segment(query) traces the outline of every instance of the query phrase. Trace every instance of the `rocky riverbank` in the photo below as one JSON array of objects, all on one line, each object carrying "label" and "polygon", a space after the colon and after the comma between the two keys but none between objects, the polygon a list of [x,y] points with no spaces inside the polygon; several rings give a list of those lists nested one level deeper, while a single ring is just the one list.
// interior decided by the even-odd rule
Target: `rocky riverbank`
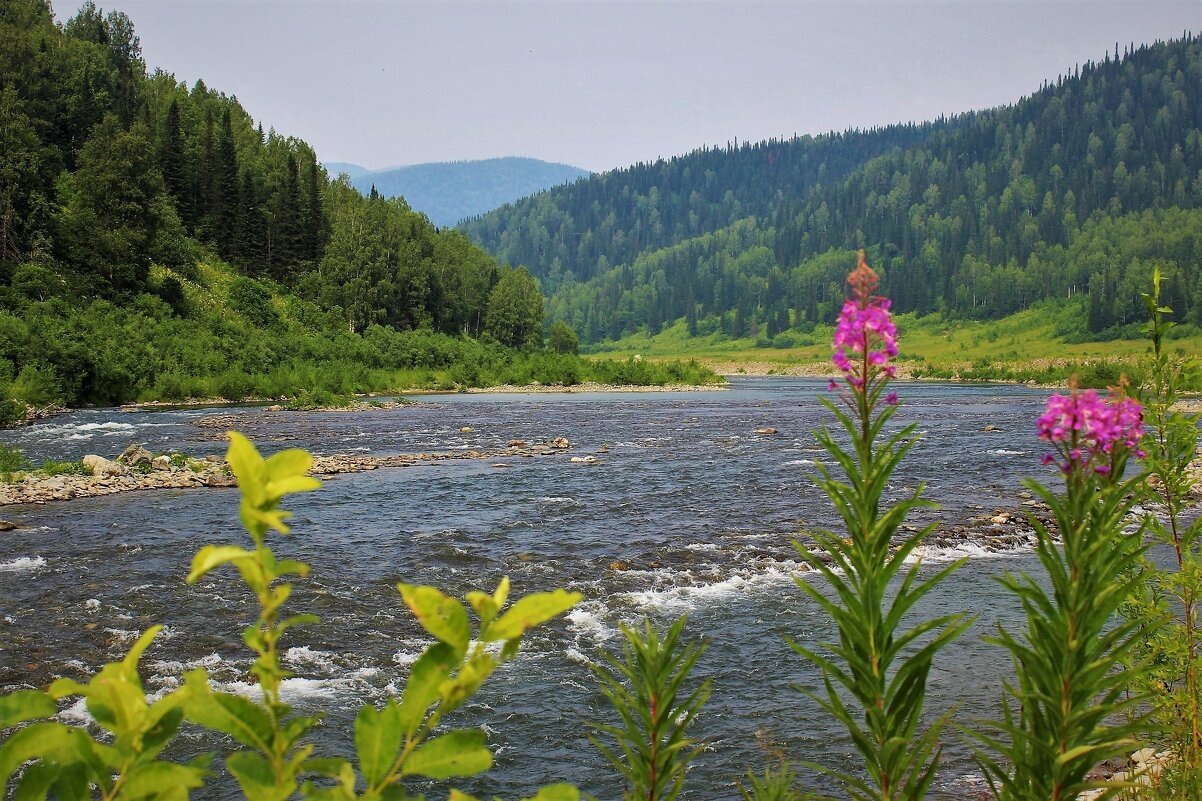
[{"label": "rocky riverbank", "polygon": [[[97,455],[84,456],[83,464],[92,470],[92,475],[46,475],[35,472],[26,474],[14,483],[0,485],[0,505],[34,504],[142,490],[230,487],[236,484],[225,460],[217,456],[195,459],[176,454],[154,455],[137,446],[132,446],[113,461]],[[315,456],[311,474],[321,477],[362,472],[385,468],[402,468],[465,459],[494,460],[494,467],[501,468],[509,466],[504,460],[550,456],[567,452],[571,446],[567,439],[560,437],[538,444],[513,439],[502,449],[402,454],[388,456],[352,455]],[[573,461],[596,461],[595,457],[576,457]]]}]

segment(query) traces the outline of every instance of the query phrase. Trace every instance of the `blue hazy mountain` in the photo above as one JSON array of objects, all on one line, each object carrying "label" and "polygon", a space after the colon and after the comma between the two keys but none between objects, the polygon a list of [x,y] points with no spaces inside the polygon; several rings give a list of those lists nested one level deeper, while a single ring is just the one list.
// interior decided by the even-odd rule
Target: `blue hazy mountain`
[{"label": "blue hazy mountain", "polygon": [[323,165],[331,178],[344,173],[354,179],[369,172],[369,169],[356,164],[337,162],[324,162]]},{"label": "blue hazy mountain", "polygon": [[373,187],[384,197],[403,196],[413,209],[425,213],[436,226],[444,227],[453,226],[461,220],[482,214],[519,199],[591,174],[586,170],[568,165],[521,157],[504,157],[483,160],[421,164],[374,171],[364,171],[356,165],[332,163],[325,165],[331,174],[345,172],[350,176],[352,184],[366,194]]}]

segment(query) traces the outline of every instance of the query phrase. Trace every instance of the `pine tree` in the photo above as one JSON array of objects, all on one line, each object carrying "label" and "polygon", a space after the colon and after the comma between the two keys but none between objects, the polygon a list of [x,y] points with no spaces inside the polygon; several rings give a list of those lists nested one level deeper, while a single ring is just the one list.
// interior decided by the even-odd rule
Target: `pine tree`
[{"label": "pine tree", "polygon": [[168,108],[163,125],[159,143],[159,165],[167,192],[173,197],[182,220],[189,226],[193,223],[192,209],[193,205],[185,170],[185,154],[178,99],[173,98]]},{"label": "pine tree", "polygon": [[272,275],[278,279],[285,278],[294,271],[303,258],[303,239],[304,235],[296,156],[289,151],[283,182],[274,195],[272,205],[272,218],[268,246],[268,264]]},{"label": "pine tree", "polygon": [[213,223],[213,236],[219,255],[228,260],[234,260],[236,219],[239,207],[239,178],[237,157],[234,139],[230,107],[227,103],[223,112],[221,124],[216,141],[213,165],[211,208]]}]

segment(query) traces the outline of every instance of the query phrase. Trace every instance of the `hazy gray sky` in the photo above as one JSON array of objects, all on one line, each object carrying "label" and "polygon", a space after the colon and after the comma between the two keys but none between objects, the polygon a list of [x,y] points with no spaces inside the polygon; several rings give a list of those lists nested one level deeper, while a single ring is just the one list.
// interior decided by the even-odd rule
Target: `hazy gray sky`
[{"label": "hazy gray sky", "polygon": [[[97,0],[107,10],[123,10],[134,20],[148,66],[162,68],[189,84],[202,77],[209,86],[236,96],[257,120],[314,144],[321,160],[355,162],[371,168],[436,161],[524,155],[601,170],[688,151],[699,146],[916,120],[1012,102],[1055,76],[1121,47],[1202,29],[1202,0],[1045,1],[973,0],[842,2],[358,2],[351,0]],[[75,13],[75,0],[55,0],[60,19]]]}]

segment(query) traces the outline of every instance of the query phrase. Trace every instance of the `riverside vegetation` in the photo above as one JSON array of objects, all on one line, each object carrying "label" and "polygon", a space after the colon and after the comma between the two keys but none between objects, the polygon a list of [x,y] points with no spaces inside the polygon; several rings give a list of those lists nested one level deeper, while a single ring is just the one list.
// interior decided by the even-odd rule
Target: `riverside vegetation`
[{"label": "riverside vegetation", "polygon": [[[1197,419],[1171,410],[1185,364],[1163,352],[1165,316],[1158,275],[1148,299],[1154,348],[1149,381],[1133,395],[1122,383],[1106,396],[1079,388],[1051,397],[1036,427],[1064,484],[1062,491],[1028,482],[1052,512],[1050,526],[1032,519],[1045,578],[1008,574],[1000,579],[1026,613],[1025,631],[1000,630],[991,638],[1014,660],[1015,678],[1003,686],[999,719],[966,728],[994,796],[1009,801],[1067,801],[1081,796],[1188,800],[1198,798],[1199,753],[1197,611],[1200,521],[1186,524],[1182,509],[1197,441]],[[508,583],[466,596],[467,606],[431,587],[398,584],[401,599],[435,641],[413,665],[403,692],[378,709],[367,705],[355,718],[355,758],[321,755],[307,736],[319,719],[296,715],[280,698],[280,645],[292,628],[314,621],[310,615],[284,613],[293,586],[283,579],[308,575],[307,565],[277,555],[266,536],[288,533],[285,496],[318,488],[307,452],[286,449],[264,460],[248,441],[231,431],[228,461],[241,489],[240,518],[254,546],[207,545],[193,557],[189,583],[227,565],[236,569],[257,602],[259,619],[244,630],[261,696],[258,701],[212,690],[202,668],[188,674],[183,686],[150,702],[138,678],[137,661],[159,630],[146,631],[122,661],[107,666],[86,685],[61,678],[45,690],[22,690],[0,697],[0,786],[12,786],[15,798],[184,799],[211,775],[209,754],[180,764],[159,758],[185,722],[227,734],[243,747],[223,760],[248,799],[404,799],[430,783],[484,772],[492,763],[482,730],[448,729],[443,722],[505,662],[516,656],[524,632],[569,609],[582,596],[559,589],[508,603]],[[798,584],[836,623],[838,643],[793,643],[800,655],[820,667],[825,685],[805,693],[846,727],[859,765],[817,766],[848,798],[920,799],[929,794],[951,712],[924,709],[927,678],[942,647],[963,633],[969,621],[961,612],[915,621],[914,604],[959,566],[955,563],[929,574],[911,556],[933,529],[902,528],[909,511],[927,504],[921,487],[893,503],[883,499],[891,475],[917,441],[914,426],[891,426],[902,401],[891,386],[898,352],[896,327],[862,254],[836,329],[832,411],[843,433],[818,432],[835,466],[816,477],[846,524],[843,532],[817,532],[815,546],[796,546],[834,595],[799,577]],[[596,673],[617,721],[593,723],[594,740],[617,768],[627,799],[675,799],[687,784],[687,766],[701,746],[694,736],[710,687],[691,678],[705,648],[682,641],[684,618],[663,629],[623,629],[625,647]],[[749,801],[806,799],[793,767],[783,762],[749,773],[741,790]],[[1096,765],[1148,742],[1165,748],[1164,759],[1138,773],[1099,778]],[[53,720],[59,699],[81,694],[101,733]],[[1176,548],[1177,570],[1153,567],[1144,558],[1148,534]],[[575,787],[554,784],[538,791],[540,801],[576,799]],[[1138,502],[1159,502],[1163,514],[1134,516]],[[451,787],[451,801],[469,798]],[[474,637],[468,606],[478,619]]]},{"label": "riverside vegetation", "polygon": [[131,19],[118,11],[104,14],[89,0],[66,23],[57,23],[48,0],[7,0],[0,9],[0,269],[0,423],[20,418],[31,407],[195,398],[278,398],[306,391],[332,394],[516,383],[574,384],[583,381],[642,383],[716,381],[711,372],[690,366],[606,365],[575,357],[574,337],[558,337],[544,350],[544,299],[537,281],[525,269],[502,266],[455,230],[440,230],[402,201],[362,195],[346,182],[329,179],[309,144],[258,124],[236,100],[198,81],[189,88],[161,70],[148,73]]}]

